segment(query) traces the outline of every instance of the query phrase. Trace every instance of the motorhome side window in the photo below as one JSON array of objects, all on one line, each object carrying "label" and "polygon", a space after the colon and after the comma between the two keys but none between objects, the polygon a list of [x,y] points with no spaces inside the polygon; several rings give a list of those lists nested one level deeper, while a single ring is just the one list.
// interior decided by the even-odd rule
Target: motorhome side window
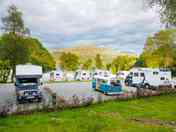
[{"label": "motorhome side window", "polygon": [[160,80],[165,80],[165,77],[161,77]]},{"label": "motorhome side window", "polygon": [[155,71],[154,70],[153,75],[158,75],[159,73]]},{"label": "motorhome side window", "polygon": [[143,77],[144,77],[144,73],[140,73],[140,76]]},{"label": "motorhome side window", "polygon": [[135,74],[134,72],[134,77],[138,77],[139,74],[136,72]]}]

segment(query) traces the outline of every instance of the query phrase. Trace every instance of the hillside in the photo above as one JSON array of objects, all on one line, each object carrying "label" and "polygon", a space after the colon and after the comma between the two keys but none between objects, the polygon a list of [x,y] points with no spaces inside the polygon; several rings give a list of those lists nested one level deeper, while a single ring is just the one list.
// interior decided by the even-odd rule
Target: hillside
[{"label": "hillside", "polygon": [[91,45],[87,45],[85,46],[80,46],[69,48],[56,49],[52,51],[52,52],[57,64],[59,64],[59,59],[58,59],[60,55],[60,53],[64,52],[68,53],[69,52],[73,53],[79,56],[81,61],[84,61],[86,59],[94,59],[97,54],[100,54],[105,63],[110,63],[114,57],[118,56],[119,55],[127,55],[127,53],[123,53],[113,50],[109,48],[101,48]]}]

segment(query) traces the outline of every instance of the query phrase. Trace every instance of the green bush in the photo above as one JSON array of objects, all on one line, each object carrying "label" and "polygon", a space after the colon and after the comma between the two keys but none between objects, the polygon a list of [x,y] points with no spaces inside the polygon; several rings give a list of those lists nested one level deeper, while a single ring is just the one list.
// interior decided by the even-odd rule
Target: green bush
[{"label": "green bush", "polygon": [[1,61],[0,59],[0,83],[6,83],[8,80],[8,78],[10,74],[10,66],[9,61]]}]

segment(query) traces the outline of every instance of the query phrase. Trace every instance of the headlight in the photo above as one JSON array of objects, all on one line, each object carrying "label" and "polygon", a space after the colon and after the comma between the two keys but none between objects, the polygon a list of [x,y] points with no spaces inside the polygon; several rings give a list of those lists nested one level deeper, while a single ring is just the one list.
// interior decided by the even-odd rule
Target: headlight
[{"label": "headlight", "polygon": [[24,92],[22,91],[20,91],[18,92],[20,96],[23,96],[24,94]]},{"label": "headlight", "polygon": [[27,92],[23,95],[28,96],[29,94]]}]

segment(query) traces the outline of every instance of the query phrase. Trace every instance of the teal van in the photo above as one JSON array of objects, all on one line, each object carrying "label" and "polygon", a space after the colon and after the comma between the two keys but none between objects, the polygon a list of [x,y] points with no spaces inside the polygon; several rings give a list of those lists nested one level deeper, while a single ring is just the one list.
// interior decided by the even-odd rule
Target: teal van
[{"label": "teal van", "polygon": [[92,82],[92,87],[93,89],[101,92],[107,95],[112,95],[121,94],[123,93],[122,88],[122,86],[120,80],[118,80],[114,77],[97,77],[93,79]]}]

